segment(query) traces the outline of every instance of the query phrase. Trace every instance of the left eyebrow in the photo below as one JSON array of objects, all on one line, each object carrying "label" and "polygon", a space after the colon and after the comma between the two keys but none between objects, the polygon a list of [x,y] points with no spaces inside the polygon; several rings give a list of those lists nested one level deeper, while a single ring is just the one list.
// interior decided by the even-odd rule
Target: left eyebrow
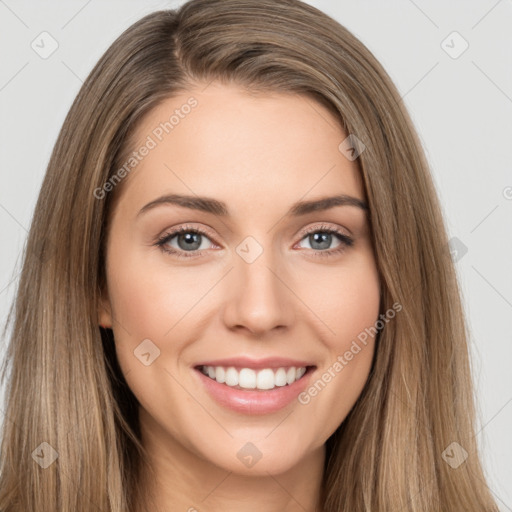
[{"label": "left eyebrow", "polygon": [[308,214],[317,211],[323,211],[338,206],[351,206],[359,208],[365,211],[369,210],[367,203],[357,198],[343,194],[338,196],[327,197],[315,200],[298,202],[293,205],[288,212],[286,216],[299,216]]},{"label": "left eyebrow", "polygon": [[[207,197],[194,196],[175,194],[161,196],[147,204],[138,212],[137,216],[158,206],[165,205],[176,205],[182,207],[214,214],[224,217],[229,216],[229,211],[226,203]],[[360,199],[352,196],[343,194],[309,201],[301,201],[294,203],[285,216],[299,217],[317,211],[324,211],[339,206],[349,206],[356,207],[365,211],[369,210],[367,203]]]}]

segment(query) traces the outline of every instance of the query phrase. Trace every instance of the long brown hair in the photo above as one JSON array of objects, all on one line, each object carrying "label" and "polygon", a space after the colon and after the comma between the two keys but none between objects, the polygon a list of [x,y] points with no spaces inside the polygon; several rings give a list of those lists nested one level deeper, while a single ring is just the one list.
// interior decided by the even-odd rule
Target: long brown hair
[{"label": "long brown hair", "polygon": [[[320,11],[297,0],[193,0],[176,9],[151,13],[127,29],[106,51],[83,84],[67,116],[53,150],[31,224],[16,297],[8,321],[13,326],[1,379],[7,381],[0,468],[0,509],[6,512],[104,511],[121,512],[143,509],[144,491],[139,485],[141,470],[149,463],[140,440],[136,398],[127,386],[116,360],[111,331],[98,328],[98,301],[105,285],[104,248],[109,218],[122,185],[98,199],[98,192],[117,172],[132,148],[132,137],[142,118],[163,100],[187,90],[191,85],[216,81],[237,84],[252,91],[303,94],[332,109],[347,134],[355,134],[367,147],[357,159],[369,204],[373,243],[382,285],[382,312],[398,301],[404,309],[380,332],[368,383],[350,413],[328,441],[322,500],[323,511],[392,512],[498,511],[485,481],[475,438],[475,408],[463,310],[441,210],[423,150],[401,98],[386,72],[367,48],[344,27]],[[455,453],[460,460],[457,466],[448,462]]]}]

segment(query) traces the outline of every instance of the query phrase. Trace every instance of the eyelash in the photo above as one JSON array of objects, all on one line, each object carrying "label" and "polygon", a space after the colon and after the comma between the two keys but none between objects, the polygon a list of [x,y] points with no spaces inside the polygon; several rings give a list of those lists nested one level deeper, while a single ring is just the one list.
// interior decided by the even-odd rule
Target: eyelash
[{"label": "eyelash", "polygon": [[[208,232],[202,229],[184,225],[176,229],[166,233],[158,239],[155,245],[159,247],[163,252],[174,255],[179,258],[191,258],[201,256],[203,251],[192,251],[188,255],[186,251],[178,251],[174,249],[169,249],[166,245],[169,241],[177,235],[184,233],[195,233],[209,238],[213,238]],[[302,235],[301,241],[309,235],[318,232],[336,235],[341,243],[339,247],[329,250],[316,250],[312,249],[315,257],[332,257],[340,254],[348,248],[353,246],[354,240],[337,229],[325,226],[316,226],[305,231]]]}]

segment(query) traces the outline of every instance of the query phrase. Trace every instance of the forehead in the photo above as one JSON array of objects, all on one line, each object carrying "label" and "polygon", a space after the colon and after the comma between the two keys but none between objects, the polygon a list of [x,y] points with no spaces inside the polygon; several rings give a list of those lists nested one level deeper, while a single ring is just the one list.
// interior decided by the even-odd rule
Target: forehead
[{"label": "forehead", "polygon": [[357,162],[348,160],[340,150],[338,145],[347,137],[338,118],[324,106],[306,95],[277,93],[253,93],[236,86],[213,83],[205,87],[197,87],[165,100],[150,112],[136,130],[131,149],[136,152],[146,146],[143,157],[139,156],[136,164],[126,179],[124,195],[130,198],[130,202],[149,201],[164,193],[183,193],[210,196],[234,205],[251,202],[251,208],[269,207],[274,204],[291,204],[303,197],[342,193],[364,199],[364,193]]}]

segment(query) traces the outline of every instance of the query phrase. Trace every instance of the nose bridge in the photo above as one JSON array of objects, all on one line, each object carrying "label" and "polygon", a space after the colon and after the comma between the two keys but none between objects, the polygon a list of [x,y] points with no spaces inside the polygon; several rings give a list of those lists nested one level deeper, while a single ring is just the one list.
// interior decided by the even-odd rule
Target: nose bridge
[{"label": "nose bridge", "polygon": [[230,291],[230,303],[226,309],[226,322],[232,326],[243,326],[253,332],[261,332],[279,326],[289,325],[292,320],[292,295],[282,281],[286,281],[285,276],[279,276],[281,266],[277,260],[276,252],[270,246],[266,247],[253,237],[249,236],[236,247],[234,257],[234,270],[231,274],[229,283]]}]

